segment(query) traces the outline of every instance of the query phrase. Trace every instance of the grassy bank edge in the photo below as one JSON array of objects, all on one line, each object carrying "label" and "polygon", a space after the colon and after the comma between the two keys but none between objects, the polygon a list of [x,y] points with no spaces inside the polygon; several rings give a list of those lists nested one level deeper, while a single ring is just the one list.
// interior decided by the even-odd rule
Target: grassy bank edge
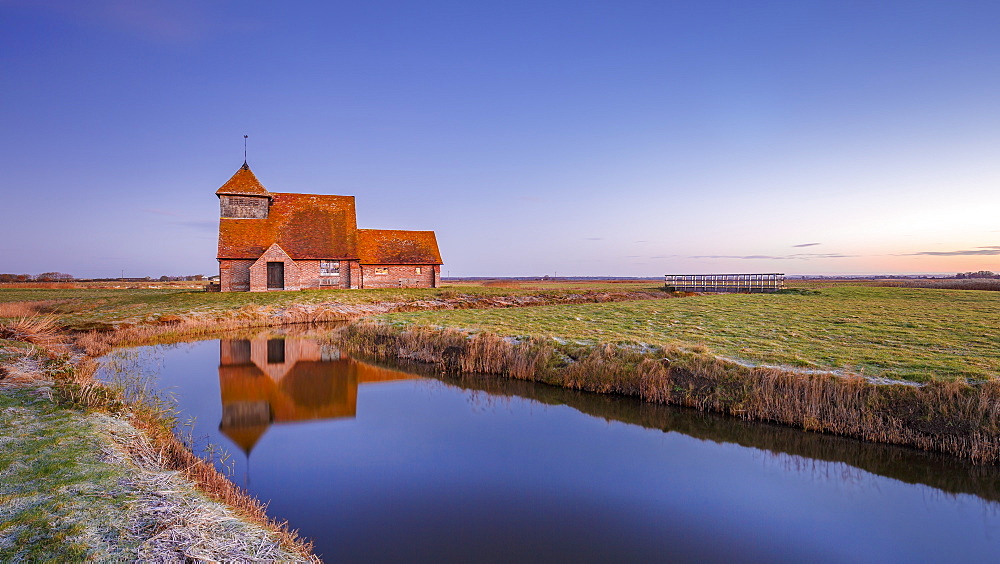
[{"label": "grassy bank edge", "polygon": [[951,454],[979,464],[1000,463],[1000,381],[975,383],[934,381],[922,386],[872,383],[859,376],[801,372],[772,367],[750,367],[701,353],[672,348],[603,344],[588,345],[541,338],[511,338],[487,332],[474,333],[455,329],[400,325],[377,321],[358,321],[344,329],[337,344],[348,352],[384,360],[401,358],[434,364],[442,371],[492,374],[502,377],[536,381],[577,390],[633,396],[654,403],[672,404],[728,414],[750,420],[769,421],[803,429]]},{"label": "grassy bank edge", "polygon": [[[253,551],[268,554],[266,560],[318,562],[309,541],[302,538],[284,522],[275,520],[266,514],[266,506],[248,494],[216,469],[212,463],[197,456],[173,431],[177,422],[176,413],[151,393],[137,394],[108,386],[94,379],[95,358],[74,352],[69,345],[71,337],[58,331],[51,322],[32,320],[32,332],[22,332],[23,344],[0,358],[0,382],[6,388],[38,391],[50,397],[56,408],[87,414],[103,413],[120,422],[135,439],[111,445],[124,451],[133,465],[169,475],[177,474],[196,491],[212,502],[222,504],[251,531],[246,540],[271,538],[260,546],[250,547]],[[203,547],[204,539],[195,534],[175,533],[168,536],[181,538],[171,549],[182,552],[171,557],[217,560],[258,558],[245,551],[248,542],[238,543],[238,549],[222,543],[217,547]],[[180,491],[162,492],[175,505],[185,505],[197,511]],[[192,540],[192,554],[184,553],[186,540]],[[94,438],[105,443],[110,439],[102,436]]]}]

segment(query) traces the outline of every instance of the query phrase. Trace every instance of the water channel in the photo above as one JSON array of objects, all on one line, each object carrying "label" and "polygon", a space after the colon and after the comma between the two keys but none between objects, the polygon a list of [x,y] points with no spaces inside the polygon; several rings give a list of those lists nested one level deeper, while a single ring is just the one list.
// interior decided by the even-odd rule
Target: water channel
[{"label": "water channel", "polygon": [[104,359],[103,378],[140,371],[175,397],[197,440],[224,447],[232,456],[219,466],[268,506],[268,512],[315,541],[316,551],[327,561],[687,561],[934,562],[987,561],[1000,554],[1000,468],[972,466],[954,458],[811,433],[622,398],[574,392],[536,384],[485,377],[450,377],[351,359],[323,338],[305,333],[265,332],[119,351]]}]

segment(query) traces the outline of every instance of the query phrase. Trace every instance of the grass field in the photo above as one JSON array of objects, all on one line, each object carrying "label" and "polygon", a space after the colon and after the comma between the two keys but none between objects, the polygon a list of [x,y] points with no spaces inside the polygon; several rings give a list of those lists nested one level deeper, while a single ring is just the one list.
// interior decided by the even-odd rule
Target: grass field
[{"label": "grass field", "polygon": [[530,335],[591,342],[630,342],[657,345],[678,345],[748,362],[851,372],[865,375],[917,381],[996,378],[1000,372],[1000,293],[983,291],[866,287],[839,284],[826,286],[814,294],[751,294],[706,295],[678,299],[506,309],[442,311],[383,315],[383,320],[495,332],[506,336]]},{"label": "grass field", "polygon": [[[916,381],[995,378],[1000,372],[1000,292],[886,287],[839,282],[813,283],[792,283],[818,293],[709,295],[660,300],[492,309],[465,309],[392,314],[385,317],[391,321],[491,331],[505,335],[535,335],[590,342],[625,342],[681,346],[747,362],[849,372]],[[223,313],[250,306],[282,308],[297,304],[341,303],[346,304],[431,301],[443,298],[567,294],[584,291],[655,290],[656,282],[598,283],[504,281],[500,283],[458,283],[435,289],[336,290],[262,293],[210,293],[198,291],[149,289],[55,289],[0,288],[0,319],[8,308],[11,318],[23,308],[12,302],[29,302],[58,316],[60,325],[72,329],[85,329],[115,322],[148,323],[170,315]]]},{"label": "grass field", "polygon": [[42,312],[57,314],[61,324],[70,329],[85,329],[102,324],[125,321],[135,323],[149,322],[161,316],[229,312],[246,306],[283,307],[299,304],[339,303],[344,304],[368,304],[384,302],[409,302],[466,296],[472,297],[570,294],[585,291],[624,291],[655,288],[655,283],[537,283],[523,284],[512,282],[498,285],[462,283],[434,289],[315,290],[284,292],[260,292],[212,293],[201,291],[166,289],[90,289],[0,288],[0,318],[22,314],[16,309],[6,316],[3,305],[18,302],[35,303]]}]

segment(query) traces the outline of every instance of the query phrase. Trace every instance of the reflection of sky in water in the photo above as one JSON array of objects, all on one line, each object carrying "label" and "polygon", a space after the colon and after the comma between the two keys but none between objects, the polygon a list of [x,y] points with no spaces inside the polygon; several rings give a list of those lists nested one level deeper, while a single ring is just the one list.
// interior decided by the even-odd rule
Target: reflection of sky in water
[{"label": "reflection of sky in water", "polygon": [[[219,340],[140,349],[164,382],[177,387],[184,412],[196,416],[195,433],[232,450],[235,480],[243,481],[247,460],[236,445],[219,431],[223,405],[268,401],[270,424],[252,444],[248,487],[274,514],[316,541],[317,550],[331,560],[681,560],[938,561],[985,560],[1000,550],[1000,505],[966,493],[948,493],[920,482],[997,499],[997,470],[974,469],[948,458],[666,408],[517,383],[499,395],[428,379],[402,380],[407,375],[330,355],[313,361],[315,354],[286,342],[284,362],[267,363],[267,339],[253,342],[251,358],[229,354]],[[286,389],[300,378],[310,395]],[[293,369],[297,360],[316,364],[303,373]],[[247,409],[250,424],[260,407]],[[327,381],[316,371],[328,366]],[[621,421],[643,420],[646,427]]]}]

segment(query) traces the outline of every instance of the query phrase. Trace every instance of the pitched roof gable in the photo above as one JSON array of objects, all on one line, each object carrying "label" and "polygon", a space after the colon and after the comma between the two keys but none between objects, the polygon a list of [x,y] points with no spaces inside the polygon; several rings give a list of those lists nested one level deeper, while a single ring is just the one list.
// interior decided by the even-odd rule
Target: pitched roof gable
[{"label": "pitched roof gable", "polygon": [[421,264],[426,265],[442,263],[434,231],[383,230],[369,229],[359,229],[357,237],[357,254],[362,264]]},{"label": "pitched roof gable", "polygon": [[245,161],[241,168],[221,187],[216,192],[217,195],[238,195],[261,196],[271,197],[271,195],[259,181],[251,170]]},{"label": "pitched roof gable", "polygon": [[218,259],[257,259],[272,245],[276,243],[293,259],[356,259],[356,235],[357,231],[354,196],[277,193],[271,193],[272,202],[266,219],[220,218]]}]

